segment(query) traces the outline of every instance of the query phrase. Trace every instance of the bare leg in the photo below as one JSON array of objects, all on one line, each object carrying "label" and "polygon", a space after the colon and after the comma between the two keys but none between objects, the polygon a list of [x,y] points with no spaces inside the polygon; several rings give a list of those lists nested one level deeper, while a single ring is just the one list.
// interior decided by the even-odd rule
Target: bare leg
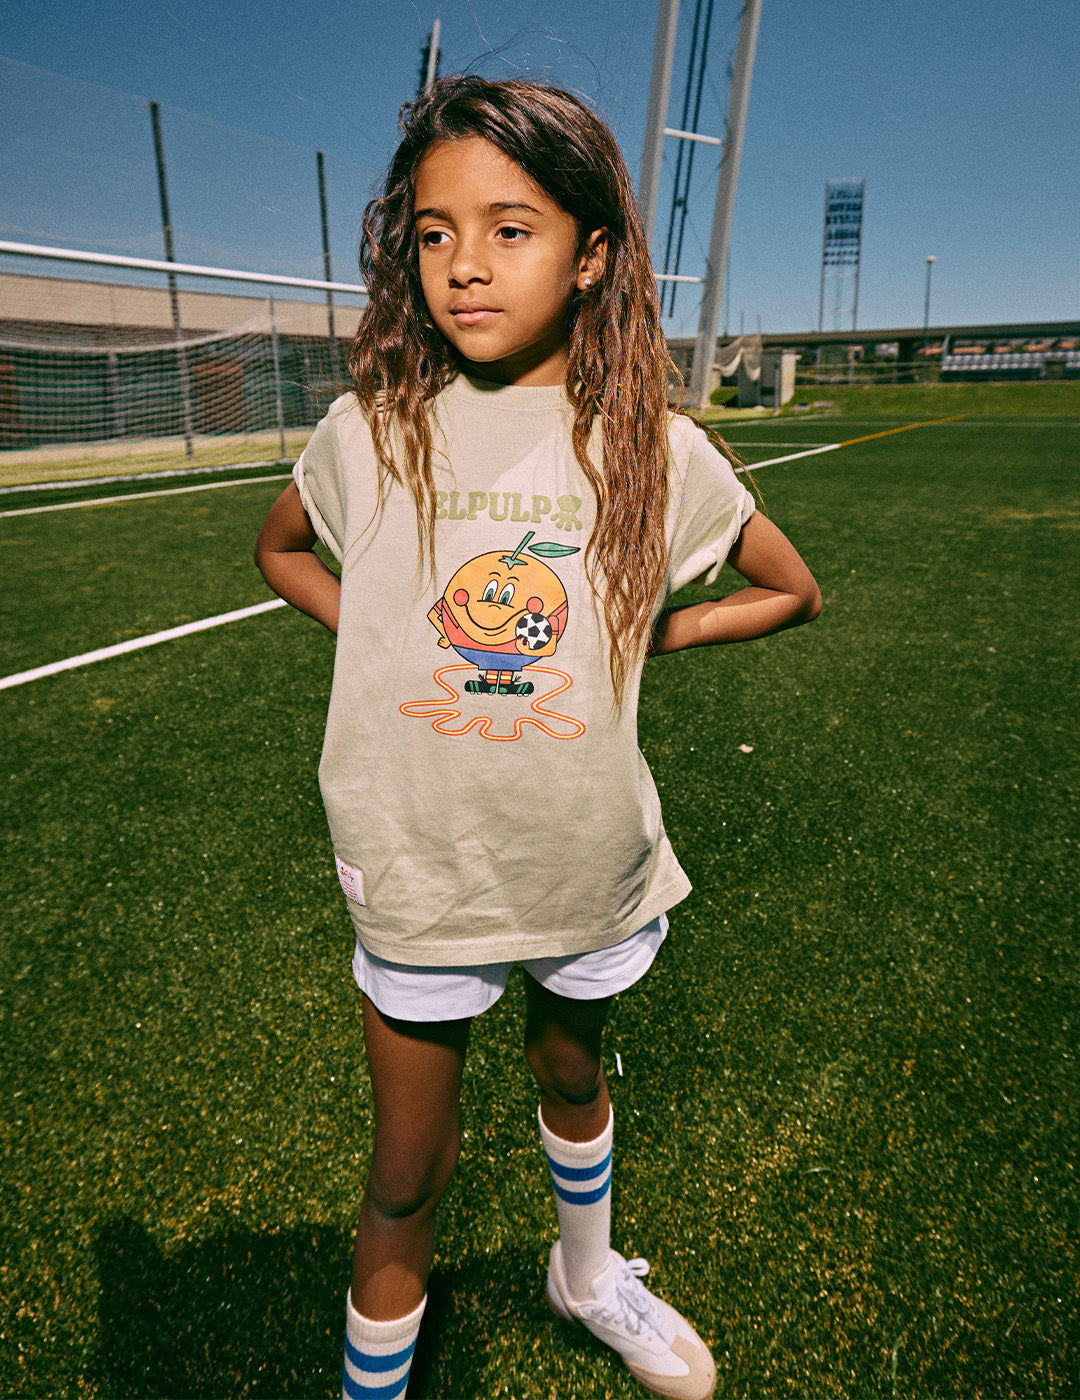
[{"label": "bare leg", "polygon": [[574,1002],[546,991],[527,976],[526,1054],[541,1089],[541,1138],[550,1164],[559,1222],[559,1236],[550,1255],[546,1291],[550,1306],[562,1317],[577,1320],[620,1356],[632,1374],[653,1394],[695,1400],[708,1400],[715,1392],[716,1370],[710,1354],[692,1327],[672,1308],[649,1293],[640,1282],[640,1273],[610,1246],[611,1168],[610,1105],[600,1057],[601,1034],[612,998]]},{"label": "bare leg", "polygon": [[360,1214],[354,1261],[352,1300],[357,1311],[376,1322],[401,1317],[414,1310],[425,1293],[432,1260],[435,1210],[456,1165],[460,1143],[460,1087],[471,1021],[467,1019],[442,1023],[412,1023],[385,1017],[363,996],[364,1036],[375,1107],[375,1147]]},{"label": "bare leg", "polygon": [[546,990],[528,974],[525,978],[527,1006],[524,1053],[540,1087],[542,1121],[557,1136],[569,1142],[592,1142],[604,1132],[609,1120],[610,1102],[600,1054],[603,1028],[613,997],[585,1001],[571,1000]]}]

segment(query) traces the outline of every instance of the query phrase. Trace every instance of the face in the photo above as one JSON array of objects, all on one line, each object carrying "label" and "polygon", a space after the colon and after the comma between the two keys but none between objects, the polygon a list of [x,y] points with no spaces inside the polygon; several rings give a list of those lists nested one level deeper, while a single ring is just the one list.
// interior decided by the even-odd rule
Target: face
[{"label": "face", "polygon": [[486,139],[475,137],[434,144],[419,162],[415,182],[415,212],[421,282],[429,310],[438,329],[476,377],[514,384],[551,385],[564,383],[567,358],[567,310],[575,294],[597,280],[603,267],[604,230],[590,234],[582,250],[577,222],[545,194],[517,164]]},{"label": "face", "polygon": [[473,558],[455,573],[445,590],[444,601],[465,633],[479,642],[502,643],[513,641],[517,623],[526,612],[548,615],[567,601],[565,591],[555,572],[539,561],[515,556],[512,564],[508,564],[506,555],[494,552]]}]

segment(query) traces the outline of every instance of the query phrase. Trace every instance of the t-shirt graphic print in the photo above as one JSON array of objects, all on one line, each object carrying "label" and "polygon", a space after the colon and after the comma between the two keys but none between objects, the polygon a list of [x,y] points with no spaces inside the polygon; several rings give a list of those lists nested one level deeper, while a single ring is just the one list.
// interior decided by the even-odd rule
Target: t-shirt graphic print
[{"label": "t-shirt graphic print", "polygon": [[[443,665],[433,676],[452,703],[462,699],[456,685],[464,672],[464,693],[477,696],[528,697],[540,692],[529,707],[538,718],[529,720],[554,737],[576,737],[584,731],[579,721],[549,712],[542,702],[569,687],[568,673],[546,664],[524,674],[540,660],[553,657],[567,627],[569,611],[566,590],[557,573],[546,561],[580,553],[579,547],[552,541],[535,541],[536,531],[528,530],[513,548],[476,555],[458,568],[427,615],[438,635],[438,647],[456,652],[466,665]],[[475,716],[468,727],[479,726],[487,737],[520,738],[521,724],[515,724],[510,734],[494,734],[490,720]],[[402,713],[429,718],[433,708],[423,702],[403,705]],[[434,727],[453,722],[459,715],[447,712],[435,718]],[[552,729],[544,720],[562,720],[572,727],[569,732]],[[451,726],[451,734],[465,731]]]}]

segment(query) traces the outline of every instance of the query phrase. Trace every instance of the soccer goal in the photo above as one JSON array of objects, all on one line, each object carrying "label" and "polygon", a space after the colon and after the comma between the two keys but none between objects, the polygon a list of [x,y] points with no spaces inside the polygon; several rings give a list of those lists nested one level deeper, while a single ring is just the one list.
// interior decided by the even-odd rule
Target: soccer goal
[{"label": "soccer goal", "polygon": [[[290,461],[343,382],[346,343],[331,337],[326,304],[282,298],[264,285],[259,295],[223,294],[149,286],[3,273],[4,311],[0,320],[0,459],[33,454],[46,460],[63,447],[79,448],[87,458],[139,456],[142,447],[169,448],[186,460]],[[291,281],[220,269],[191,269],[189,275],[270,283]],[[337,326],[349,336],[358,314],[357,306],[339,308]],[[138,267],[141,260],[109,258],[111,266]],[[340,286],[354,301],[362,289]]]}]

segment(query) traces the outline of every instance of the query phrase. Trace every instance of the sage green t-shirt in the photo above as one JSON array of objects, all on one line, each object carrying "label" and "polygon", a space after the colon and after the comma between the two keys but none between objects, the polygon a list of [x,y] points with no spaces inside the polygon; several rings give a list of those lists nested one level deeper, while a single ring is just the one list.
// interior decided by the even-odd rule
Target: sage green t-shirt
[{"label": "sage green t-shirt", "polygon": [[[411,965],[464,965],[578,953],[614,945],[684,898],[691,888],[664,832],[656,789],[636,740],[640,666],[629,679],[621,711],[613,704],[606,635],[583,562],[595,515],[595,500],[574,455],[570,434],[572,411],[562,388],[493,385],[458,376],[436,400],[436,510],[434,578],[419,555],[415,508],[408,490],[391,482],[380,493],[368,422],[351,394],[336,400],[294,469],[301,497],[317,535],[342,563],[341,611],[331,698],[319,777],[342,884],[360,941],[376,956]],[[711,583],[753,509],[753,499],[699,428],[676,416],[670,429],[669,563],[665,596],[695,578]]]}]

